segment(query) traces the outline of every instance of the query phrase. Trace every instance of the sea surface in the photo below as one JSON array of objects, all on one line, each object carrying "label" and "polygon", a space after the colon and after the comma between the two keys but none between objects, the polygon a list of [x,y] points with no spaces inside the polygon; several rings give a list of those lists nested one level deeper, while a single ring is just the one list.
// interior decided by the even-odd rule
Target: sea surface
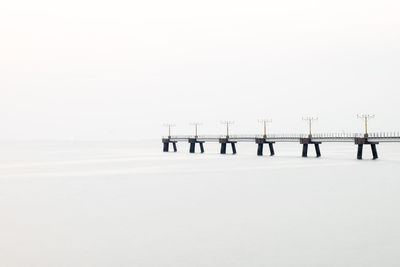
[{"label": "sea surface", "polygon": [[364,160],[356,160],[356,146],[352,144],[321,144],[322,158],[315,158],[313,147],[309,148],[310,158],[301,158],[301,145],[296,143],[275,144],[275,156],[256,157],[256,145],[252,143],[238,144],[236,155],[220,155],[218,144],[206,144],[204,154],[188,154],[189,144],[178,143],[178,153],[162,153],[161,139],[138,141],[0,141],[0,267],[49,267],[168,266],[305,266],[400,266],[400,144],[379,144],[377,148],[380,159],[373,161],[369,146],[365,147]]}]

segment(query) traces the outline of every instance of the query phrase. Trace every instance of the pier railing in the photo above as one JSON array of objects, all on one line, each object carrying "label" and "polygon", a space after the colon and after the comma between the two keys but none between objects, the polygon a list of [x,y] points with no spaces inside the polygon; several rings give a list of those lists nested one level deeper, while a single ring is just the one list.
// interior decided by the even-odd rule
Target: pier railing
[{"label": "pier railing", "polygon": [[[252,141],[259,138],[271,139],[275,139],[285,141],[297,141],[302,138],[309,138],[309,134],[299,133],[273,133],[271,134],[267,134],[266,136],[258,134],[253,135],[249,134],[229,135],[229,140]],[[366,136],[361,133],[316,133],[311,135],[311,139],[329,141],[345,141],[349,142],[354,141],[355,138],[363,138]],[[220,139],[227,138],[227,135],[200,135],[196,136],[192,135],[175,135],[170,137],[164,136],[163,138],[179,141],[183,141],[191,139],[195,139],[209,141],[217,141]],[[400,140],[400,132],[374,132],[368,134],[368,139],[371,139],[383,141],[393,141]]]}]

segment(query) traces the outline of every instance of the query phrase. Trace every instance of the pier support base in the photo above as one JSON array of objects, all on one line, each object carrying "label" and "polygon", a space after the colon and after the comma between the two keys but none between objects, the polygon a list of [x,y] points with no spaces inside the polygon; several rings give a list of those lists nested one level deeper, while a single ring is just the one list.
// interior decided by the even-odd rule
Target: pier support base
[{"label": "pier support base", "polygon": [[234,141],[231,141],[227,138],[221,138],[220,137],[219,142],[221,145],[220,154],[226,154],[226,150],[227,144],[231,144],[232,152],[234,154],[235,154],[237,153],[236,148],[236,143],[238,142]]},{"label": "pier support base", "polygon": [[234,154],[236,154],[236,147],[234,142],[231,142],[232,152]]},{"label": "pier support base", "polygon": [[320,146],[321,142],[315,142],[310,138],[301,138],[299,143],[303,145],[302,153],[302,157],[308,157],[308,146],[309,144],[313,144],[315,146],[316,156],[316,157],[320,157],[321,155],[319,144]]},{"label": "pier support base", "polygon": [[203,145],[204,141],[199,141],[195,138],[190,138],[188,141],[190,145],[189,152],[191,153],[195,153],[195,148],[196,144],[199,144],[201,153],[204,153],[204,147]]},{"label": "pier support base", "polygon": [[204,149],[203,142],[201,142],[199,143],[200,147],[201,153],[204,153]]},{"label": "pier support base", "polygon": [[355,138],[355,143],[358,147],[357,154],[357,159],[362,160],[363,152],[363,145],[370,145],[373,157],[374,160],[378,158],[378,156],[376,146],[380,142],[372,142],[368,141],[368,138],[364,138]]},{"label": "pier support base", "polygon": [[264,138],[256,138],[256,143],[258,146],[257,151],[257,155],[259,156],[263,156],[263,148],[264,144],[268,144],[269,146],[270,151],[270,155],[272,156],[276,153],[274,153],[274,149],[273,145],[275,142],[268,141]]},{"label": "pier support base", "polygon": [[165,143],[163,143],[163,152],[168,152],[169,148],[169,143],[167,142]]},{"label": "pier support base", "polygon": [[268,145],[269,143],[270,155],[270,156],[274,156],[275,155],[274,148],[273,146],[274,142],[269,142]]},{"label": "pier support base", "polygon": [[308,144],[303,144],[302,157],[307,157],[308,155],[307,156],[308,150]]},{"label": "pier support base", "polygon": [[195,153],[195,143],[190,143],[190,147],[189,152],[191,153]]},{"label": "pier support base", "polygon": [[226,154],[226,143],[221,143],[220,155],[221,154]]},{"label": "pier support base", "polygon": [[358,144],[357,159],[361,160],[362,159],[363,149],[363,144]]},{"label": "pier support base", "polygon": [[316,156],[319,157],[321,156],[319,145],[320,144],[316,143],[313,145],[315,146]]},{"label": "pier support base", "polygon": [[163,152],[169,152],[169,145],[170,143],[174,146],[173,147],[174,152],[177,152],[177,144],[176,146],[177,141],[171,141],[171,140],[167,138],[163,138],[162,140],[163,146]]},{"label": "pier support base", "polygon": [[376,148],[376,144],[371,144],[371,148],[373,156],[373,159],[377,159],[378,157],[377,151]]},{"label": "pier support base", "polygon": [[262,156],[263,154],[263,143],[259,143],[258,145],[257,154],[258,156]]}]

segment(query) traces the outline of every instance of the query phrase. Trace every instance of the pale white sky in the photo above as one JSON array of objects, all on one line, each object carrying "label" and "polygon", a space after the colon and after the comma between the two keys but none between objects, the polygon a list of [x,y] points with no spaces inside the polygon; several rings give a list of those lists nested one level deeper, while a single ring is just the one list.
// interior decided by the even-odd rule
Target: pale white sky
[{"label": "pale white sky", "polygon": [[273,118],[272,132],[306,132],[307,126],[300,118],[304,115],[320,116],[314,131],[362,131],[362,123],[355,118],[357,113],[374,113],[377,117],[371,124],[371,131],[400,131],[399,93],[400,81],[400,1],[361,1],[356,0],[336,1],[91,1],[27,1],[2,1],[0,12],[0,138],[47,139],[122,139],[157,138],[166,133],[162,122],[174,122],[178,125],[174,133],[192,133],[190,121],[202,121],[204,125],[199,133],[223,133],[224,127],[218,122],[225,119],[236,120],[231,133],[254,133],[263,129],[256,120],[264,117]]}]

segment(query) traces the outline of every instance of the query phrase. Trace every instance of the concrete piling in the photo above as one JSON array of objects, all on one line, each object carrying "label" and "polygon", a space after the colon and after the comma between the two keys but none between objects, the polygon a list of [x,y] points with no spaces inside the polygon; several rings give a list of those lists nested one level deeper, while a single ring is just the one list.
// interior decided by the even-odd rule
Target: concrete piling
[{"label": "concrete piling", "polygon": [[308,155],[307,156],[308,150],[308,144],[303,144],[302,157],[307,157]]},{"label": "concrete piling", "polygon": [[174,152],[177,152],[177,144],[176,146],[177,141],[172,141],[168,138],[164,138],[162,139],[163,147],[163,152],[169,152],[169,145],[171,142],[173,146]]},{"label": "concrete piling", "polygon": [[268,145],[269,143],[270,152],[270,156],[274,156],[275,155],[274,148],[273,146],[274,142],[269,142]]},{"label": "concrete piling", "polygon": [[368,137],[363,137],[365,138],[355,138],[354,141],[356,145],[358,145],[357,155],[357,159],[362,160],[363,156],[363,145],[370,145],[373,157],[374,160],[378,158],[378,154],[377,152],[376,145],[380,143],[378,142],[372,142],[368,140]]},{"label": "concrete piling", "polygon": [[303,146],[302,153],[302,157],[308,157],[308,145],[311,144],[311,145],[314,144],[316,153],[316,157],[320,157],[321,155],[319,144],[320,146],[321,142],[316,142],[311,139],[313,138],[300,138],[300,144],[304,145]]},{"label": "concrete piling", "polygon": [[257,150],[257,155],[259,156],[263,156],[263,148],[264,144],[268,144],[269,146],[270,151],[270,155],[273,156],[275,154],[273,144],[276,142],[268,141],[264,138],[256,138],[255,141],[258,147]]},{"label": "concrete piling", "polygon": [[236,149],[236,145],[237,141],[231,141],[228,137],[226,138],[221,138],[220,137],[219,142],[221,145],[220,154],[226,154],[226,150],[227,144],[231,144],[232,152],[234,154],[238,153],[237,152]]},{"label": "concrete piling", "polygon": [[199,144],[201,153],[204,153],[204,147],[203,145],[204,141],[200,141],[196,138],[189,138],[188,141],[190,145],[190,147],[189,152],[191,153],[195,153],[195,148],[196,144]]},{"label": "concrete piling", "polygon": [[258,145],[257,154],[258,156],[262,156],[263,154],[263,143],[259,143]]},{"label": "concrete piling", "polygon": [[316,156],[319,157],[321,156],[320,147],[319,149],[319,144],[317,143],[313,144],[315,145]]}]

